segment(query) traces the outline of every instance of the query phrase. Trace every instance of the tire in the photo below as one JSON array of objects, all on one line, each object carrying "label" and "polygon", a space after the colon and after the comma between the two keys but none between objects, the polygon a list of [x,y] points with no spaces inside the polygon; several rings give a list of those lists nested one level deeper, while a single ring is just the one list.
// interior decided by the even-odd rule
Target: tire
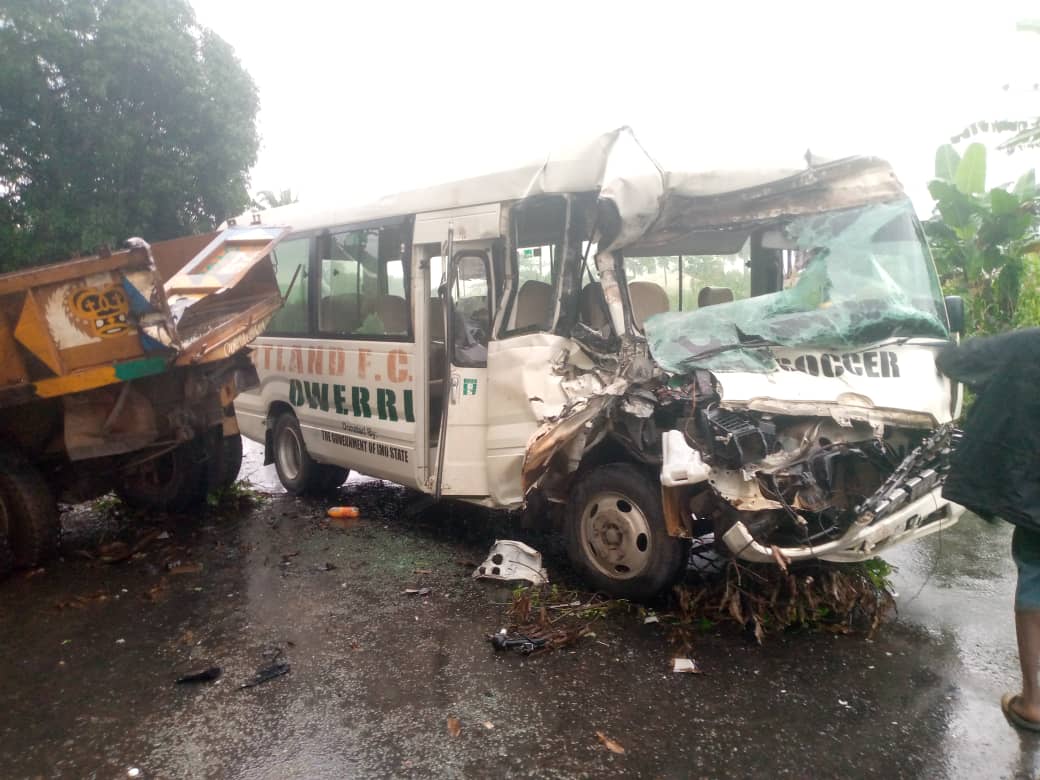
[{"label": "tire", "polygon": [[241,435],[237,433],[230,436],[222,437],[222,478],[219,486],[225,489],[231,487],[238,479],[243,460],[243,444]]},{"label": "tire", "polygon": [[274,451],[274,461],[280,482],[290,494],[299,496],[306,495],[320,495],[330,493],[343,484],[349,474],[349,470],[340,467],[318,463],[312,459],[306,449],[297,418],[291,412],[283,412],[276,420],[273,433],[272,444]]},{"label": "tire", "polygon": [[573,565],[596,589],[616,597],[638,600],[651,598],[674,583],[685,565],[685,546],[683,540],[669,535],[665,525],[660,490],[646,472],[629,464],[614,463],[593,468],[580,477],[567,508],[564,530],[568,555]]},{"label": "tire", "polygon": [[60,518],[53,494],[36,468],[27,463],[16,463],[8,466],[6,471],[0,475],[0,511],[6,518],[0,522],[0,536],[6,530],[7,542],[14,568],[33,568],[56,555],[60,544]]},{"label": "tire", "polygon": [[5,532],[0,531],[0,579],[2,579],[10,574],[14,567],[13,555]]},{"label": "tire", "polygon": [[207,484],[208,492],[227,490],[237,481],[243,458],[243,446],[240,434],[224,437],[222,427],[218,426],[212,430],[209,440],[209,448],[207,454]]},{"label": "tire", "polygon": [[147,461],[127,472],[121,485],[116,488],[116,492],[125,503],[133,508],[162,511],[183,512],[201,506],[205,503],[209,484],[205,448],[206,435],[182,444],[160,456]]}]

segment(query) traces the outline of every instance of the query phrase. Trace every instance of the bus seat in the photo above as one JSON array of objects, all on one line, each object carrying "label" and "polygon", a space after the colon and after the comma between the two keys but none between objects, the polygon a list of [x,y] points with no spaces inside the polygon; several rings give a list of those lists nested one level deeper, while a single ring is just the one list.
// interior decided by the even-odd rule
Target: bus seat
[{"label": "bus seat", "polygon": [[534,326],[545,327],[549,317],[552,294],[552,287],[547,283],[536,280],[528,280],[520,287],[516,301],[515,330]]},{"label": "bus seat", "polygon": [[728,287],[721,287],[705,286],[698,292],[698,307],[701,308],[708,306],[731,302],[735,299],[732,289]]},{"label": "bus seat", "polygon": [[598,282],[593,282],[586,285],[582,290],[580,298],[580,317],[582,322],[593,330],[599,331],[609,320],[606,304],[602,289],[602,285]]},{"label": "bus seat", "polygon": [[670,306],[667,294],[661,286],[653,282],[643,281],[633,281],[628,284],[628,288],[632,309],[633,318],[636,326],[642,329],[644,321],[652,315],[669,311]]},{"label": "bus seat", "polygon": [[319,330],[328,333],[346,334],[354,331],[357,326],[357,317],[359,309],[358,297],[356,293],[345,293],[323,297],[319,312]]},{"label": "bus seat", "polygon": [[404,335],[408,333],[410,319],[407,301],[403,297],[395,295],[384,295],[378,299],[374,313],[379,317],[383,324],[384,335]]}]

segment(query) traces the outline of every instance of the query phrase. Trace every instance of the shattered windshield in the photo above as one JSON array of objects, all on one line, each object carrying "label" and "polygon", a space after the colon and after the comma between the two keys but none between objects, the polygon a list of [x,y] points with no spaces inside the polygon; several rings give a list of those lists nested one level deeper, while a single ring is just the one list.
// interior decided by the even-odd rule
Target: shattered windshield
[{"label": "shattered windshield", "polygon": [[898,337],[948,337],[941,289],[908,200],[795,218],[765,229],[762,242],[779,252],[783,266],[783,289],[748,299],[702,307],[691,311],[660,313],[645,320],[645,331],[653,358],[666,370],[681,373],[695,367],[724,371],[770,371],[778,369],[768,346],[819,348],[855,348]]}]

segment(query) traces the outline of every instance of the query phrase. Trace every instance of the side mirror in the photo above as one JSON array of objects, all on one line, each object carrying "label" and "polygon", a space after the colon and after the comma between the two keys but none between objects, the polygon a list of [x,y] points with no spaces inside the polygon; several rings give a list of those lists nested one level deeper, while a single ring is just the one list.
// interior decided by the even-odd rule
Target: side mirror
[{"label": "side mirror", "polygon": [[951,332],[963,335],[966,329],[965,312],[964,302],[962,296],[952,295],[944,298],[950,329]]}]

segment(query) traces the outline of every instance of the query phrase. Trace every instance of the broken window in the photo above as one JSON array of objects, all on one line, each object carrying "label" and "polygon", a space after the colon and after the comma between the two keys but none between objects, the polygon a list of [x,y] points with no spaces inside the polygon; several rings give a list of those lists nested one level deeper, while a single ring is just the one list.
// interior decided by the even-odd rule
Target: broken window
[{"label": "broken window", "polygon": [[771,371],[777,368],[768,347],[849,348],[868,345],[893,337],[948,337],[942,294],[921,233],[908,201],[897,202],[800,217],[772,225],[760,237],[763,248],[777,252],[782,263],[783,289],[746,299],[690,311],[657,314],[646,319],[646,334],[655,360],[667,370],[680,373],[695,367],[723,370]]},{"label": "broken window", "polygon": [[282,308],[273,315],[266,332],[271,335],[305,335],[309,332],[308,309],[310,238],[298,238],[281,242],[272,254],[279,290],[283,296],[288,295]]}]

